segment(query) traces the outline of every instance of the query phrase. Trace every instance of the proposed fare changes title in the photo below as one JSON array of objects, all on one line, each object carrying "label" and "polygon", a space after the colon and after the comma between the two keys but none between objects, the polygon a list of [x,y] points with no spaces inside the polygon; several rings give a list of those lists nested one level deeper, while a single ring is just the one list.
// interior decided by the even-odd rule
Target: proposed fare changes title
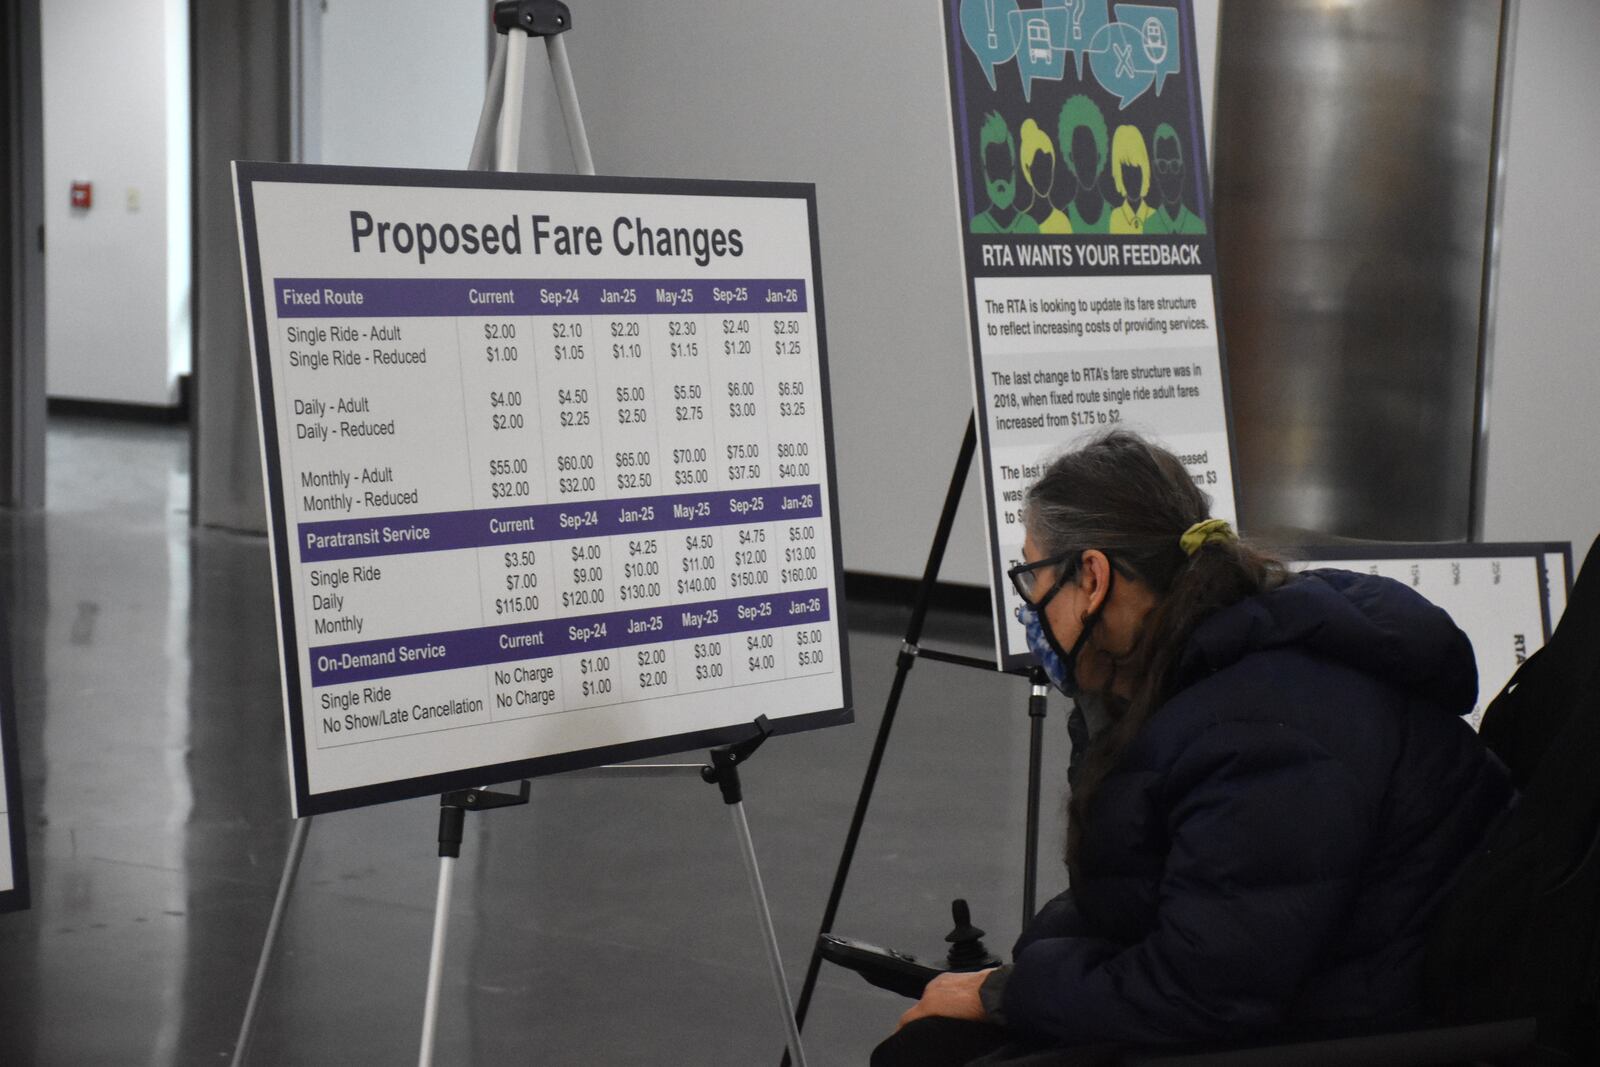
[{"label": "proposed fare changes title", "polygon": [[[416,255],[419,264],[436,255],[522,255],[524,246],[520,215],[512,215],[507,223],[397,222],[375,219],[368,211],[352,210],[349,214],[353,252],[375,251],[380,254]],[[743,255],[744,245],[739,229],[652,226],[638,216],[619,216],[611,223],[609,248],[624,256],[690,257],[702,268],[718,257]],[[530,215],[531,255],[598,256],[608,250],[605,232],[598,226],[585,224],[569,225],[553,223],[549,215]]]}]

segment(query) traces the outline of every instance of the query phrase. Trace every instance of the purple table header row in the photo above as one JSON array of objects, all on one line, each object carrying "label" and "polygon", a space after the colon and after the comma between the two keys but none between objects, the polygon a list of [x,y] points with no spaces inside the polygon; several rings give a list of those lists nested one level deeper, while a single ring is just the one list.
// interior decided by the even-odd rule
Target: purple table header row
[{"label": "purple table header row", "polygon": [[827,621],[831,615],[827,589],[809,590],[509,625],[504,625],[317,647],[308,650],[314,688],[400,676],[699,638]]},{"label": "purple table header row", "polygon": [[542,541],[582,539],[698,527],[749,524],[815,518],[821,515],[820,486],[809,484],[790,487],[700,493],[371,518],[299,523],[298,536],[301,563],[308,563],[420,552],[477,548]]},{"label": "purple table header row", "polygon": [[522,316],[703,314],[724,312],[803,313],[808,309],[805,282],[798,279],[685,280],[681,279],[572,280],[504,279],[348,279],[278,278],[273,284],[279,318],[470,317]]}]

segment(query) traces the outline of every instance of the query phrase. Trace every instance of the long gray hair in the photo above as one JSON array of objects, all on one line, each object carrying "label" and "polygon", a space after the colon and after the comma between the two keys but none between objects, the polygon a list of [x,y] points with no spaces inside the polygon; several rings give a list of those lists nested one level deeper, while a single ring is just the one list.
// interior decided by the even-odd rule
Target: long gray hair
[{"label": "long gray hair", "polygon": [[[1091,744],[1070,797],[1066,861],[1077,873],[1084,824],[1091,815],[1095,794],[1149,719],[1172,694],[1175,668],[1196,627],[1216,611],[1282,583],[1287,576],[1282,564],[1240,541],[1208,541],[1191,555],[1179,543],[1187,528],[1208,518],[1211,502],[1174,454],[1132,432],[1117,429],[1055,459],[1028,491],[1023,514],[1026,527],[1044,556],[1091,549],[1103,551],[1122,574],[1139,579],[1157,598],[1130,650],[1118,656],[1096,647],[1092,638],[1083,655],[1094,657],[1112,679],[1131,678],[1129,699],[1108,698],[1112,722]],[[1068,580],[1077,568],[1070,562],[1062,566],[1061,580]]]}]

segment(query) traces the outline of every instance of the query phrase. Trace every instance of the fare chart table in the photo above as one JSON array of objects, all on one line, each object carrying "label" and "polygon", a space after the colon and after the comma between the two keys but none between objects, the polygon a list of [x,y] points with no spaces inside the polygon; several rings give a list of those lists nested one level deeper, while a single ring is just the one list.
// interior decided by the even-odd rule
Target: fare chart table
[{"label": "fare chart table", "polygon": [[[820,454],[814,365],[800,336],[805,287],[798,279],[729,283],[649,280],[573,284],[279,280],[275,284],[290,362],[304,371],[286,383],[294,412],[297,539],[311,632],[327,641],[308,650],[318,688],[485,664],[535,661],[487,675],[481,694],[441,687],[432,722],[382,716],[379,730],[446,728],[455,715],[533,715],[830,670],[820,631],[795,624],[828,620],[830,592],[819,582]],[[452,603],[430,605],[431,633],[405,633],[407,591],[423,585],[458,588]],[[346,716],[330,716],[317,744],[343,743]],[[294,301],[335,295],[342,303],[320,307]]]},{"label": "fare chart table", "polygon": [[[635,276],[538,275],[536,258],[482,277],[366,277],[263,273],[279,469],[284,525],[278,562],[293,601],[304,759],[336,790],[433,772],[696,734],[768,714],[834,712],[845,706],[825,389],[805,202],[749,198],[736,204],[758,214],[778,206],[800,239],[793,273],[756,277],[726,271],[727,261]],[[502,248],[530,249],[549,222],[523,215],[500,225]],[[763,234],[756,220],[734,231],[751,245]]]}]

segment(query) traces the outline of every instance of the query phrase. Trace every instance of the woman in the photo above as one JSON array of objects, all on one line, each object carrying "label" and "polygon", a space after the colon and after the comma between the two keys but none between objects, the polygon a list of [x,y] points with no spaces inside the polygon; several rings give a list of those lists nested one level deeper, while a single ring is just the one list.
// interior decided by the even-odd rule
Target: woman
[{"label": "woman", "polygon": [[1420,969],[1425,926],[1450,877],[1512,794],[1504,770],[1461,718],[1475,703],[1476,671],[1470,644],[1445,613],[1396,581],[1330,569],[1293,577],[1208,517],[1209,503],[1176,456],[1128,432],[1115,432],[1053,462],[1026,497],[1024,561],[1011,571],[1031,635],[1054,682],[1102,723],[1073,772],[1066,857],[1072,890],[1046,905],[1017,943],[1014,963],[996,970],[937,978],[874,1056],[874,1064],[1004,1062],[1028,1049],[1239,1039],[1401,1025],[1420,1013]]}]

